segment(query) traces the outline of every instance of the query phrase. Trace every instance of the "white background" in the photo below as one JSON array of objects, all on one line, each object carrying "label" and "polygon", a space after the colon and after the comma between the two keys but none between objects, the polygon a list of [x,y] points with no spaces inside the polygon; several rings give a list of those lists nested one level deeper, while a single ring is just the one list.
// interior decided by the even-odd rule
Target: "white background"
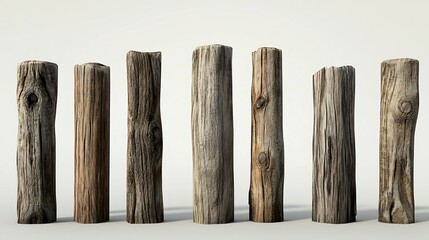
[{"label": "white background", "polygon": [[[429,234],[429,184],[427,176],[429,157],[425,152],[429,136],[429,115],[426,107],[429,102],[429,33],[429,2],[424,0],[340,1],[225,1],[82,1],[10,1],[0,0],[0,95],[1,107],[0,228],[3,239],[30,237],[39,238],[54,237],[68,239],[97,237],[115,239],[128,236],[142,238],[232,238],[245,237],[249,239],[278,235],[282,238],[343,238],[382,237],[401,238],[405,236],[426,239]],[[233,47],[234,158],[236,223],[213,226],[195,225],[191,219],[192,194],[191,115],[191,55],[196,46],[218,43]],[[313,224],[310,219],[311,209],[312,113],[312,75],[323,66],[353,65],[356,70],[356,108],[355,112],[358,218],[358,223],[342,225]],[[18,63],[30,59],[50,61],[59,64],[58,96],[56,124],[57,154],[57,200],[59,223],[33,226],[16,224],[16,146],[17,124],[16,93],[16,72]],[[376,221],[378,198],[378,151],[380,84],[380,64],[384,59],[408,57],[420,60],[420,105],[415,142],[415,182],[416,224],[406,226],[382,224]],[[129,50],[162,52],[162,79],[161,104],[164,144],[163,161],[163,186],[166,223],[151,225],[130,225],[125,222],[127,115],[127,88],[125,56]],[[285,163],[285,222],[274,224],[258,224],[247,221],[247,202],[250,166],[250,119],[251,52],[264,45],[283,49],[283,72]],[[82,225],[73,223],[74,116],[73,111],[73,65],[86,62],[99,62],[111,67],[111,138],[110,205],[112,222],[95,225]]]}]

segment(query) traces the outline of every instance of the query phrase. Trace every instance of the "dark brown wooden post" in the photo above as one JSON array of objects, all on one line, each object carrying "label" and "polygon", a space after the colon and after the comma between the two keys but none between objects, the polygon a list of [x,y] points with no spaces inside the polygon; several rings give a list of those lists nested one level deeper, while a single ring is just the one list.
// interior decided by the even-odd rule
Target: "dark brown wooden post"
[{"label": "dark brown wooden post", "polygon": [[48,62],[38,61],[26,61],[18,65],[17,83],[18,132],[17,155],[17,172],[18,178],[17,207],[18,223],[31,224],[49,223],[56,221],[56,200],[55,177],[56,148],[55,145],[55,121],[57,98],[57,90],[58,68],[56,64]]},{"label": "dark brown wooden post", "polygon": [[273,48],[259,48],[257,51],[252,53],[253,63],[253,75],[251,96],[252,106],[251,177],[251,181],[249,198],[250,210],[249,208],[250,220],[257,222],[276,222],[283,221],[283,195],[284,173],[284,154],[282,112],[282,54],[281,50]]},{"label": "dark brown wooden post", "polygon": [[388,223],[414,223],[415,219],[414,206],[413,172],[414,164],[414,137],[419,107],[419,92],[418,85],[419,61],[412,59],[393,59],[382,62],[381,67],[381,85],[380,152],[379,213],[378,221]]},{"label": "dark brown wooden post", "polygon": [[128,114],[127,181],[127,222],[132,223],[157,223],[162,222],[164,218],[163,207],[162,182],[162,130],[160,108],[161,68],[161,52],[142,52],[130,51],[127,55],[128,99]]},{"label": "dark brown wooden post", "polygon": [[312,220],[324,223],[346,223],[355,221],[356,211],[355,160],[354,112],[355,90],[355,71],[353,67],[349,66],[337,67],[324,68],[313,75],[314,126],[313,133],[313,201]]},{"label": "dark brown wooden post", "polygon": [[233,168],[233,124],[232,101],[232,71],[231,66],[232,48],[220,45],[210,45],[196,48],[193,53],[192,68],[192,133],[193,155],[193,200],[194,204],[193,213],[193,222],[207,224],[226,223],[234,221],[234,191]]},{"label": "dark brown wooden post", "polygon": [[74,66],[75,84],[75,201],[74,220],[79,223],[97,223],[109,220],[109,132],[110,110],[110,67],[95,63],[89,63],[81,65]]}]

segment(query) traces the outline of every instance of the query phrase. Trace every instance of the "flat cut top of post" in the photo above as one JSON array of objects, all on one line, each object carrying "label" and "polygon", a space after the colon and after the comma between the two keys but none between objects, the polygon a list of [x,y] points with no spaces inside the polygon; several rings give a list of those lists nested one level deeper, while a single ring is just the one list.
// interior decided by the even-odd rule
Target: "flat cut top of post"
[{"label": "flat cut top of post", "polygon": [[395,59],[389,59],[382,62],[382,64],[393,64],[401,62],[417,62],[418,64],[418,60],[410,58],[399,58]]},{"label": "flat cut top of post", "polygon": [[232,47],[219,44],[211,44],[213,45],[208,45],[196,47],[194,51],[204,50],[211,49],[216,49],[225,48],[229,51],[232,51]]},{"label": "flat cut top of post", "polygon": [[259,48],[255,51],[251,53],[254,54],[259,51],[265,50],[266,51],[277,51],[282,52],[282,50],[274,47],[261,47]]},{"label": "flat cut top of post", "polygon": [[47,61],[35,60],[26,60],[28,61],[24,61],[18,64],[18,65],[27,64],[35,64],[40,65],[38,64],[43,65],[41,64],[47,65],[51,65],[57,67],[58,67],[57,64]]},{"label": "flat cut top of post", "polygon": [[130,50],[127,54],[127,55],[142,54],[149,54],[160,55],[161,53],[160,51],[150,52],[143,52],[132,50]]},{"label": "flat cut top of post", "polygon": [[104,65],[100,63],[92,62],[88,62],[90,63],[78,64],[75,66],[82,66],[96,68],[109,68],[109,66]]},{"label": "flat cut top of post", "polygon": [[318,71],[317,72],[317,73],[324,70],[324,71],[329,70],[333,70],[348,69],[353,69],[354,71],[354,67],[349,65],[344,65],[346,66],[334,67],[336,66],[324,67]]},{"label": "flat cut top of post", "polygon": [[25,61],[18,64],[18,66],[23,65],[43,65],[48,66],[52,68],[58,69],[58,65],[56,63],[44,61],[34,60],[27,60],[29,61]]},{"label": "flat cut top of post", "polygon": [[[314,74],[313,75],[313,81],[320,80],[318,81],[322,81],[327,78],[317,78],[316,76],[321,74],[323,75],[327,74],[331,74],[335,75],[334,72],[345,71],[345,72],[352,71],[354,72],[355,71],[354,67],[347,65],[345,66],[335,67],[333,66],[329,67],[325,67],[321,69]],[[346,78],[345,78],[343,79],[348,79]]]}]

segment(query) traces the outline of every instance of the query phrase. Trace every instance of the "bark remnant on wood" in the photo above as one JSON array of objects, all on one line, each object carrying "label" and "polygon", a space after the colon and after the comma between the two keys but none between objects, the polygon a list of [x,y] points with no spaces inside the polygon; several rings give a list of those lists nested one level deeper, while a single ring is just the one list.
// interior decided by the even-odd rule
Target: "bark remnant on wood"
[{"label": "bark remnant on wood", "polygon": [[233,166],[233,123],[232,100],[232,70],[231,66],[232,48],[220,45],[210,45],[196,48],[193,53],[192,70],[192,133],[193,155],[193,221],[197,223],[208,224],[228,223],[234,221],[234,189]]},{"label": "bark remnant on wood", "polygon": [[41,61],[25,61],[18,65],[17,80],[17,97],[18,119],[17,168],[18,181],[17,198],[17,207],[18,223],[31,224],[50,223],[56,221],[56,195],[55,168],[56,160],[55,121],[57,100],[58,66],[53,63]]},{"label": "bark remnant on wood", "polygon": [[324,68],[313,75],[314,126],[313,133],[313,189],[312,220],[317,222],[338,224],[343,223],[354,222],[356,214],[355,157],[354,111],[355,93],[355,71],[353,67],[349,66],[337,67]]},{"label": "bark remnant on wood", "polygon": [[380,133],[380,160],[379,213],[378,219],[380,222],[406,224],[415,222],[413,178],[414,158],[414,138],[419,106],[419,92],[418,85],[419,63],[416,59],[393,59],[382,62],[381,67],[381,100]]},{"label": "bark remnant on wood", "polygon": [[110,67],[97,63],[89,63],[74,66],[75,85],[75,190],[74,221],[80,223],[97,223],[104,222],[109,220],[109,164],[110,110]]},{"label": "bark remnant on wood", "polygon": [[282,110],[282,54],[281,50],[273,48],[259,48],[257,51],[252,53],[253,63],[253,75],[251,96],[252,108],[252,126],[251,149],[251,180],[249,198],[249,203],[250,207],[249,211],[250,219],[255,222],[276,222],[283,221],[283,196],[284,174],[284,152],[283,133]]},{"label": "bark remnant on wood", "polygon": [[164,217],[163,206],[162,183],[162,130],[160,108],[161,68],[161,52],[142,52],[130,51],[127,55],[128,99],[128,126],[127,169],[127,222],[132,223],[156,223],[163,222]]}]

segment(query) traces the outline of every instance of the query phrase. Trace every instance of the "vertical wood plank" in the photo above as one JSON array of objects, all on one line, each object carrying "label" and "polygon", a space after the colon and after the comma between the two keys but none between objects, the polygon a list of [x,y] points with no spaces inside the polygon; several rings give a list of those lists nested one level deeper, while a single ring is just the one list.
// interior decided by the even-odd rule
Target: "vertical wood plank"
[{"label": "vertical wood plank", "polygon": [[313,133],[313,193],[312,220],[324,223],[346,223],[355,221],[356,211],[355,160],[354,112],[355,90],[355,71],[353,67],[349,66],[337,67],[324,68],[313,75],[314,126]]},{"label": "vertical wood plank", "polygon": [[162,182],[162,130],[160,108],[161,68],[161,52],[152,52],[154,53],[130,51],[127,55],[128,99],[128,143],[127,150],[128,154],[127,167],[127,222],[132,223],[157,223],[162,222],[164,218],[163,207]]},{"label": "vertical wood plank", "polygon": [[49,223],[56,221],[56,200],[55,177],[56,148],[55,141],[55,122],[57,98],[58,68],[56,64],[48,62],[38,61],[25,61],[18,65],[17,80],[18,135],[17,152],[17,173],[18,177],[17,206],[18,223],[31,224]]},{"label": "vertical wood plank", "polygon": [[109,220],[109,139],[110,135],[109,131],[110,123],[110,68],[101,64],[95,63],[89,63],[74,66],[75,85],[75,199],[74,220],[79,223],[97,223]]},{"label": "vertical wood plank", "polygon": [[273,48],[259,48],[257,51],[252,53],[253,63],[253,73],[251,97],[252,105],[251,168],[251,181],[249,198],[250,210],[249,208],[250,220],[257,222],[276,222],[283,221],[283,195],[284,173],[284,153],[282,111],[282,54],[281,50]]},{"label": "vertical wood plank", "polygon": [[380,133],[380,160],[379,215],[378,219],[380,222],[406,224],[415,222],[414,201],[413,176],[414,160],[414,138],[419,106],[418,76],[419,72],[419,61],[412,59],[392,59],[382,62],[381,67],[381,100]]},{"label": "vertical wood plank", "polygon": [[193,53],[192,70],[192,133],[193,155],[193,221],[197,223],[208,224],[228,223],[234,221],[234,191],[233,168],[233,124],[232,101],[232,70],[231,66],[232,48],[220,45],[210,45],[196,48]]}]

